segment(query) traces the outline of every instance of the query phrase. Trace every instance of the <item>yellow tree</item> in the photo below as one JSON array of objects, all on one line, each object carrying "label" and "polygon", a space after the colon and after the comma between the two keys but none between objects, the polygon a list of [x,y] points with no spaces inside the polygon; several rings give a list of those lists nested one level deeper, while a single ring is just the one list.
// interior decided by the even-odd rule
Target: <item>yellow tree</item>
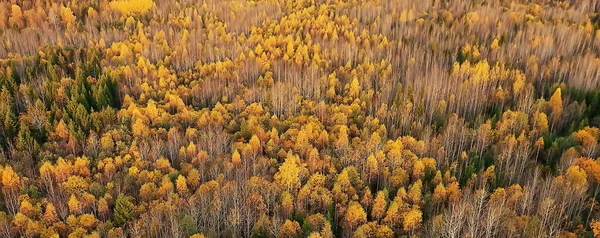
[{"label": "yellow tree", "polygon": [[16,5],[12,5],[11,8],[11,13],[8,22],[10,27],[16,26],[18,28],[23,28],[25,24],[25,22],[22,11],[20,6]]},{"label": "yellow tree", "polygon": [[423,162],[420,160],[416,160],[413,165],[413,169],[412,173],[413,179],[421,179],[424,177],[425,173],[425,166]]},{"label": "yellow tree", "polygon": [[19,190],[21,186],[21,181],[19,177],[9,165],[2,172],[2,189],[4,196],[6,205],[10,214],[16,214],[19,204],[18,200]]},{"label": "yellow tree", "polygon": [[154,198],[157,191],[157,187],[153,182],[150,182],[146,183],[141,186],[139,194],[142,201],[152,201]]},{"label": "yellow tree", "polygon": [[422,193],[422,182],[421,180],[417,180],[417,181],[409,186],[408,195],[409,200],[413,203],[411,204],[419,204],[421,203]]},{"label": "yellow tree", "polygon": [[422,212],[420,211],[418,206],[414,206],[413,209],[408,212],[404,214],[403,225],[404,230],[407,232],[411,233],[420,228],[421,227],[422,219]]},{"label": "yellow tree", "polygon": [[551,97],[548,103],[548,106],[550,110],[550,115],[552,119],[552,125],[551,129],[558,123],[560,119],[562,114],[563,106],[561,90],[562,89],[558,88],[556,90]]},{"label": "yellow tree", "polygon": [[172,193],[174,189],[173,185],[171,181],[167,175],[165,175],[162,180],[161,185],[159,188],[159,194],[166,198],[167,197]]},{"label": "yellow tree", "polygon": [[78,219],[79,225],[88,230],[93,230],[95,227],[97,223],[97,221],[93,214],[84,214],[78,217]]},{"label": "yellow tree", "polygon": [[48,203],[45,208],[45,212],[44,213],[43,218],[48,224],[52,224],[58,221],[58,217],[57,212],[55,207],[52,203]]},{"label": "yellow tree", "polygon": [[593,157],[596,153],[597,150],[598,140],[600,137],[600,131],[598,128],[594,127],[586,127],[583,129],[573,133],[573,136],[575,140],[579,142],[582,146],[582,152],[585,156],[589,157]]},{"label": "yellow tree", "polygon": [[361,89],[359,84],[358,77],[357,79],[356,77],[352,79],[352,81],[349,86],[348,92],[348,96],[352,98],[354,98],[358,97],[359,93]]},{"label": "yellow tree", "polygon": [[446,188],[447,197],[449,202],[457,202],[459,201],[461,197],[461,193],[460,189],[459,184],[458,182],[453,182],[449,184],[448,184]]},{"label": "yellow tree", "polygon": [[255,135],[253,135],[250,140],[249,142],[250,148],[251,148],[253,153],[259,153],[260,147],[261,149],[261,143],[259,138]]},{"label": "yellow tree", "polygon": [[231,159],[231,161],[234,165],[238,166],[237,165],[241,164],[241,156],[237,149],[233,152]]},{"label": "yellow tree", "polygon": [[367,217],[365,212],[361,205],[357,202],[352,202],[349,206],[344,217],[344,222],[343,224],[344,228],[348,230],[348,231],[352,231],[357,227],[367,222]]},{"label": "yellow tree", "polygon": [[279,171],[275,174],[274,178],[276,183],[278,184],[281,189],[290,193],[295,194],[300,187],[300,172],[301,168],[297,163],[298,157],[288,153],[287,157],[284,163],[279,167]]},{"label": "yellow tree", "polygon": [[600,221],[594,220],[591,223],[590,221],[590,225],[592,229],[594,236],[596,237],[600,236]]},{"label": "yellow tree", "polygon": [[332,202],[332,194],[325,186],[326,181],[326,177],[319,173],[314,173],[310,178],[306,184],[302,187],[298,193],[296,200],[296,204],[298,205],[298,210],[301,212],[315,213],[320,212],[326,212],[328,208]]},{"label": "yellow tree", "polygon": [[33,217],[39,215],[40,212],[41,214],[41,209],[38,205],[38,207],[34,207],[34,205],[30,202],[28,197],[27,197],[22,200],[20,205],[19,212],[23,214],[28,217]]},{"label": "yellow tree", "polygon": [[197,169],[194,168],[190,170],[187,175],[187,182],[189,186],[192,190],[193,192],[200,184],[201,180],[200,175]]},{"label": "yellow tree", "polygon": [[78,157],[75,161],[74,165],[73,166],[73,173],[80,176],[85,178],[90,176],[89,162],[87,158],[85,156],[83,157]]},{"label": "yellow tree", "polygon": [[74,194],[72,194],[68,202],[69,210],[71,214],[76,215],[80,213],[81,212],[81,208],[80,203]]},{"label": "yellow tree", "polygon": [[366,187],[365,187],[362,198],[361,198],[360,202],[363,207],[367,208],[371,207],[372,204],[373,206],[373,196],[371,192],[371,190],[368,186]]},{"label": "yellow tree", "polygon": [[587,183],[587,175],[585,171],[578,166],[576,165],[568,168],[565,174],[565,178],[567,185],[576,190],[582,189]]},{"label": "yellow tree", "polygon": [[547,131],[548,129],[548,121],[547,116],[545,113],[541,112],[534,114],[534,122],[535,130],[539,133],[543,133]]},{"label": "yellow tree", "polygon": [[189,191],[186,179],[184,176],[180,175],[179,175],[176,181],[176,185],[177,193],[182,196],[187,196],[189,192]]},{"label": "yellow tree", "polygon": [[64,24],[68,26],[72,25],[75,22],[76,18],[73,14],[73,11],[68,7],[61,7],[60,12],[61,17]]},{"label": "yellow tree", "polygon": [[279,233],[278,237],[287,238],[295,238],[299,236],[301,232],[301,228],[298,222],[294,221],[286,220],[279,230]]},{"label": "yellow tree", "polygon": [[348,127],[344,125],[342,125],[339,130],[338,136],[336,141],[335,142],[335,147],[339,153],[343,154],[346,150],[348,146],[349,142],[348,129]]},{"label": "yellow tree", "polygon": [[381,219],[385,214],[387,207],[387,191],[379,191],[377,194],[373,204],[373,207],[371,211],[371,218],[377,221]]},{"label": "yellow tree", "polygon": [[374,155],[372,153],[367,159],[367,181],[371,184],[374,178],[377,182],[377,177],[379,173],[379,167],[378,162]]}]

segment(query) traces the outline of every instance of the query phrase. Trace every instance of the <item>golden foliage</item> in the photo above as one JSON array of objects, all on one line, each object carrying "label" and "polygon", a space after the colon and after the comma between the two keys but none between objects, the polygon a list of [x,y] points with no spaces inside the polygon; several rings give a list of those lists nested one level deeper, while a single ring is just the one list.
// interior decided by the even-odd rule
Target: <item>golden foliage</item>
[{"label": "golden foliage", "polygon": [[115,0],[108,3],[111,8],[116,10],[126,15],[139,14],[143,14],[147,12],[155,6],[155,3],[151,0]]}]

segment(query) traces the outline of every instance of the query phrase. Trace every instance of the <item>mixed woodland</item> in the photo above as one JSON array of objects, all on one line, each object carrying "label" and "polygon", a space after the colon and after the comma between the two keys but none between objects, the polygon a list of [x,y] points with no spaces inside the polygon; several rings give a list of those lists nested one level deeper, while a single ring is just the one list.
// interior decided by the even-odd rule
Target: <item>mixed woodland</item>
[{"label": "mixed woodland", "polygon": [[594,0],[202,0],[5,0],[0,3],[0,237],[287,237],[600,237],[600,1]]}]

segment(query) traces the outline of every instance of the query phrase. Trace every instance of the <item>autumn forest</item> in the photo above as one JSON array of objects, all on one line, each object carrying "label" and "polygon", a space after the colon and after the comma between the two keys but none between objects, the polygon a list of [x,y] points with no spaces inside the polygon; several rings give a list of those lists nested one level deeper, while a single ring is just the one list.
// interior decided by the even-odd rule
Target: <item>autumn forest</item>
[{"label": "autumn forest", "polygon": [[185,238],[218,237],[353,238],[432,237],[600,237],[600,1],[592,0],[88,0],[7,0],[0,2],[0,237],[80,238],[112,237]]}]

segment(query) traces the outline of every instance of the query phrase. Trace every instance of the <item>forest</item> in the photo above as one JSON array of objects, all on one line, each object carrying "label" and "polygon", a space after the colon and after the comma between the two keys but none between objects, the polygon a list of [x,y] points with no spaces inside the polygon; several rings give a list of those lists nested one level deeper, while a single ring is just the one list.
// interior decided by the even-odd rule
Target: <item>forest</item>
[{"label": "forest", "polygon": [[476,237],[600,237],[600,1],[594,0],[156,0],[5,0],[0,3],[0,237],[52,238],[141,237],[153,238],[256,237],[309,238]]}]

